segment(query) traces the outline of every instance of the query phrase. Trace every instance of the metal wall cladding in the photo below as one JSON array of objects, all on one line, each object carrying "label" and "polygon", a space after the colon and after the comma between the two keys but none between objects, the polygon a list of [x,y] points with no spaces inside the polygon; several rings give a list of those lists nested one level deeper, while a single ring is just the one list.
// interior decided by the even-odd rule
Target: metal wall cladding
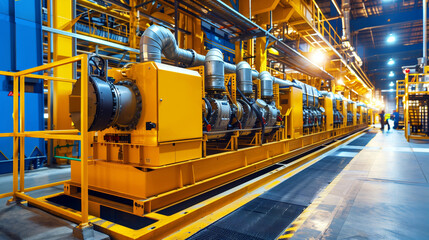
[{"label": "metal wall cladding", "polygon": [[[0,31],[3,35],[0,39],[0,52],[2,56],[0,59],[0,71],[10,71],[14,72],[38,66],[43,64],[42,50],[41,9],[40,1],[34,0],[8,1],[4,0],[0,2]],[[26,82],[31,84],[35,93],[26,92],[25,111],[26,116],[25,131],[35,131],[44,129],[44,105],[43,82],[40,80],[27,78]],[[0,127],[0,132],[4,133],[9,132],[13,132],[12,107],[13,96],[8,96],[12,89],[13,82],[11,77],[0,76],[0,101],[2,104],[2,117]],[[37,147],[41,153],[45,154],[45,141],[42,139],[26,138],[25,145],[25,154],[28,158]],[[11,159],[13,154],[12,151],[13,147],[12,138],[0,138],[0,150],[7,158]],[[0,164],[0,172],[11,172],[12,169],[7,165]]]}]

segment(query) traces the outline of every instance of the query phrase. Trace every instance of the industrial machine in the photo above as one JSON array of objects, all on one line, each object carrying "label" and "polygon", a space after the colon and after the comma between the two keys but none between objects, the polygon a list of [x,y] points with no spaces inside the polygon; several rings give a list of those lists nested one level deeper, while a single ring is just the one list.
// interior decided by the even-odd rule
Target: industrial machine
[{"label": "industrial machine", "polygon": [[406,66],[402,67],[405,74],[404,85],[404,92],[403,99],[405,130],[405,136],[408,142],[411,138],[420,139],[429,139],[429,67],[422,57],[418,59],[418,64],[411,66]]},{"label": "industrial machine", "polygon": [[[89,214],[132,228],[136,226],[123,219],[138,219],[130,221],[137,222],[143,219],[148,225],[165,220],[162,210],[172,205],[284,160],[285,156],[293,156],[328,142],[334,138],[366,128],[366,123],[356,121],[356,104],[330,92],[321,92],[314,87],[297,80],[290,81],[277,78],[264,71],[260,73],[252,69],[247,62],[241,62],[236,65],[224,62],[222,53],[217,49],[211,49],[205,57],[192,50],[179,49],[170,31],[152,24],[142,35],[140,44],[141,62],[128,65],[124,68],[108,69],[105,60],[96,56],[89,58],[88,83],[77,81],[69,98],[70,115],[76,129],[87,129],[95,135],[91,145],[92,157],[88,166]],[[73,204],[81,195],[81,162],[73,161],[71,165],[71,181],[64,185],[64,194],[46,198],[47,202],[78,210],[79,206]],[[83,127],[80,121],[81,97],[88,99],[88,125]],[[161,55],[182,64],[185,68],[161,63]],[[82,84],[88,84],[88,96],[80,96]],[[101,230],[111,233],[113,228],[107,229],[100,225]],[[168,233],[160,229],[157,236]],[[149,215],[155,212],[159,215]]]}]

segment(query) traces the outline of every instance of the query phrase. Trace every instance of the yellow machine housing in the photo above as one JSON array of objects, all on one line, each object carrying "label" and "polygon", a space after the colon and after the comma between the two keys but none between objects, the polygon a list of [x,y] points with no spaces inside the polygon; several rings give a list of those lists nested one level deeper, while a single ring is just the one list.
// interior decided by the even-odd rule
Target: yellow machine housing
[{"label": "yellow machine housing", "polygon": [[333,108],[333,102],[334,100],[327,96],[326,96],[322,98],[322,105],[325,110],[325,131],[333,130]]},{"label": "yellow machine housing", "polygon": [[357,114],[357,109],[356,102],[352,102],[351,105],[351,109],[353,116],[353,125],[356,125],[357,123],[357,116],[356,112]]},{"label": "yellow machine housing", "polygon": [[287,127],[286,125],[287,133],[287,138],[297,138],[303,136],[303,103],[302,90],[294,87],[289,87],[291,88],[281,90],[280,98],[281,114],[286,116],[289,110],[289,114],[287,117]]},{"label": "yellow machine housing", "polygon": [[[154,62],[134,64],[130,69],[126,71],[126,76],[115,80],[119,81],[125,79],[134,81],[142,94],[143,107],[140,119],[135,130],[125,132],[110,128],[100,132],[95,136],[93,147],[94,154],[93,159],[98,160],[89,165],[89,185],[96,188],[144,197],[147,196],[146,191],[150,191],[145,185],[148,180],[136,166],[161,166],[198,158],[202,158],[202,106],[201,102],[202,96],[202,78],[198,72]],[[129,134],[131,138],[130,143],[105,141],[105,135],[116,135],[121,136]],[[72,162],[71,182],[80,183],[80,162]]]}]

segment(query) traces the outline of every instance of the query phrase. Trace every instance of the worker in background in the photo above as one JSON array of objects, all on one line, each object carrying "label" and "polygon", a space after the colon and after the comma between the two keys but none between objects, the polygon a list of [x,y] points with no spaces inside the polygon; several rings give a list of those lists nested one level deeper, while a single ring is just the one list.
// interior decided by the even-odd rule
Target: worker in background
[{"label": "worker in background", "polygon": [[394,123],[393,128],[394,129],[398,129],[399,121],[399,112],[396,110],[394,110],[393,115],[392,113]]},{"label": "worker in background", "polygon": [[389,123],[391,115],[390,113],[386,114],[385,115],[385,124],[387,124],[388,128],[388,132],[390,129],[390,124]]},{"label": "worker in background", "polygon": [[381,128],[381,130],[384,131],[385,117],[385,113],[383,109],[380,114],[379,113]]}]

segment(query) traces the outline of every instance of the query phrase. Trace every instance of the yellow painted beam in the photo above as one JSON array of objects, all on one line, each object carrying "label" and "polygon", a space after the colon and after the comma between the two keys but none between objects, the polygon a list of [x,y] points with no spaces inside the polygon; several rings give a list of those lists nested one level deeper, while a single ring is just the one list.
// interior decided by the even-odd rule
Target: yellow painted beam
[{"label": "yellow painted beam", "polygon": [[86,0],[77,0],[77,4],[83,7],[95,10],[106,14],[110,16],[114,17],[118,19],[126,22],[130,21],[130,15],[122,12],[118,12],[111,9]]},{"label": "yellow painted beam", "polygon": [[[289,20],[292,16],[295,11],[292,7],[285,8],[279,5],[272,13],[272,22],[275,23],[279,23],[288,22]],[[270,13],[268,12],[264,12],[266,13],[258,14],[256,17],[256,23],[260,25],[270,24]]]},{"label": "yellow painted beam", "polygon": [[243,45],[242,41],[237,41],[235,44],[235,62],[236,64],[242,61],[243,61],[244,52],[243,50],[242,43]]},{"label": "yellow painted beam", "polygon": [[[251,0],[251,12],[252,16],[258,14],[271,11],[275,9],[278,4],[279,4],[280,0]],[[249,0],[240,0],[239,3],[239,9],[240,13],[247,17],[249,16]],[[229,0],[228,1],[224,1],[224,2],[228,2]]]}]

